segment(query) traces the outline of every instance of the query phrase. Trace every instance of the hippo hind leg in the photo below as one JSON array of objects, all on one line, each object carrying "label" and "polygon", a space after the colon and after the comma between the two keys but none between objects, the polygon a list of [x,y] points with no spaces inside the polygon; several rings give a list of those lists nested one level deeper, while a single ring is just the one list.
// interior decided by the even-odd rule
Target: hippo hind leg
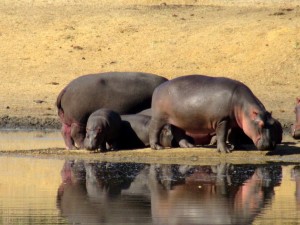
[{"label": "hippo hind leg", "polygon": [[71,126],[68,125],[63,123],[62,125],[61,132],[62,135],[66,146],[66,149],[69,150],[76,149],[76,147],[75,147],[73,138],[71,136]]},{"label": "hippo hind leg", "polygon": [[84,141],[86,133],[86,128],[85,126],[74,123],[72,123],[71,128],[71,137],[74,141],[77,147],[81,149],[84,148]]}]

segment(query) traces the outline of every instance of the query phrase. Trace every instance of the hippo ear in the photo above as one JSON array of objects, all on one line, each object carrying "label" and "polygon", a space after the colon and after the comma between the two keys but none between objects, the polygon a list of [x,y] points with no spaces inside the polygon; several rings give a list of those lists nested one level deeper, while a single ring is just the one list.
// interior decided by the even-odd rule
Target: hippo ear
[{"label": "hippo ear", "polygon": [[296,97],[296,104],[300,104],[300,97]]}]

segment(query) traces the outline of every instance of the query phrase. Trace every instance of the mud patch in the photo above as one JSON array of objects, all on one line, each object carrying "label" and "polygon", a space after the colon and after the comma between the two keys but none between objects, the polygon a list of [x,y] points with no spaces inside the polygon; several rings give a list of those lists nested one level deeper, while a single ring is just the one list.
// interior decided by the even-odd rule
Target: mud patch
[{"label": "mud patch", "polygon": [[18,117],[5,115],[0,117],[0,129],[27,129],[31,130],[32,129],[36,130],[55,129],[60,129],[61,124],[58,118],[38,118],[29,116],[23,117]]}]

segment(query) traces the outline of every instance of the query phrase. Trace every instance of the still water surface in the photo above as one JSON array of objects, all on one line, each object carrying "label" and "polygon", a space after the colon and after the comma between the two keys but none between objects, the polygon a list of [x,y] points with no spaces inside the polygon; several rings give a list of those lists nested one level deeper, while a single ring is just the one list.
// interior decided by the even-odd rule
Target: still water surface
[{"label": "still water surface", "polygon": [[0,161],[0,224],[140,224],[180,224],[184,225],[197,224],[300,224],[300,167],[296,165],[267,164],[263,165],[231,165],[227,164],[200,166],[121,163],[103,163],[75,160],[44,159],[24,157],[13,157],[1,156]]}]

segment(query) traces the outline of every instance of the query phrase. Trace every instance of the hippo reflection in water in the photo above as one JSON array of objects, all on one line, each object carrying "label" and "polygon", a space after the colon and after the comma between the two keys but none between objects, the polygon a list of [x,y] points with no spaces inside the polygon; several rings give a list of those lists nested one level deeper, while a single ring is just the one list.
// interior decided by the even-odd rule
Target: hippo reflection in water
[{"label": "hippo reflection in water", "polygon": [[249,166],[222,164],[215,166],[146,165],[142,164],[110,163],[97,163],[67,162],[62,172],[63,181],[58,191],[57,205],[61,212],[62,216],[66,217],[71,223],[77,223],[81,224],[92,223],[110,224],[114,223],[149,224],[250,224],[272,198],[274,194],[274,187],[280,184],[282,171],[280,166],[269,165]]}]

